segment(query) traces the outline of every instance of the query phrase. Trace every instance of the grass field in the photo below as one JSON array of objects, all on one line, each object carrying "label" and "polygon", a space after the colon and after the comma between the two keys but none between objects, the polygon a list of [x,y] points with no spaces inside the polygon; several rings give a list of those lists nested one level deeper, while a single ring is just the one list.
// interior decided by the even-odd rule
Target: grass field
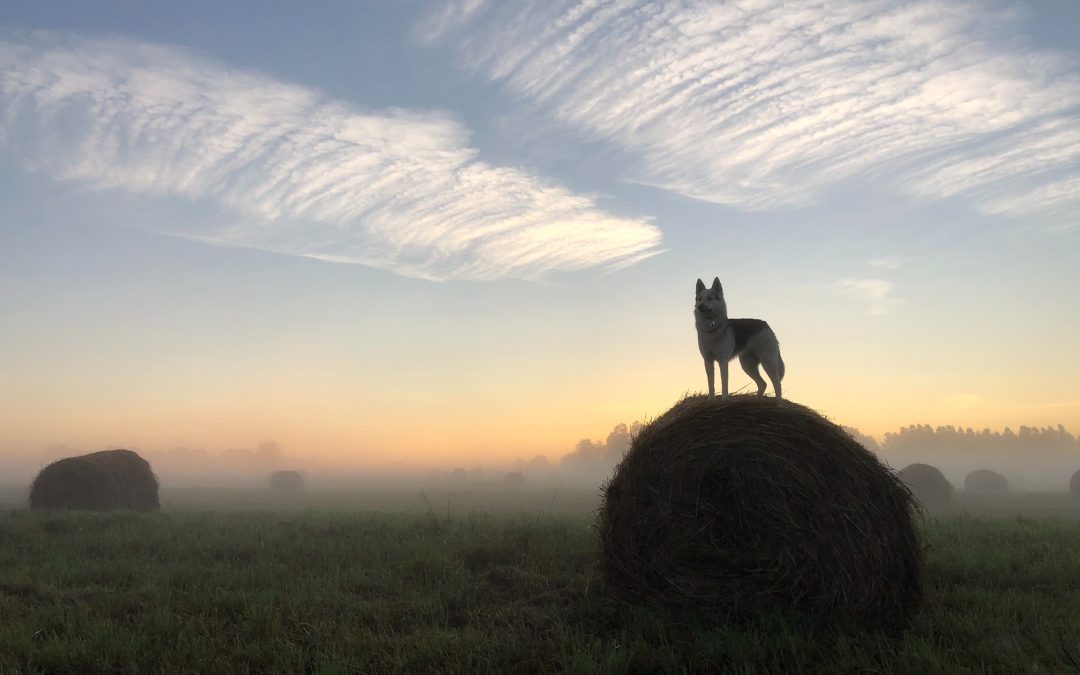
[{"label": "grass field", "polygon": [[819,625],[810,617],[768,615],[730,623],[709,615],[625,606],[609,598],[595,570],[596,546],[589,508],[595,508],[596,494],[537,489],[520,493],[442,493],[370,496],[312,493],[281,499],[252,491],[182,491],[163,494],[164,510],[154,514],[36,513],[21,508],[19,489],[0,493],[0,609],[0,672],[280,672],[379,673],[564,672],[587,673],[715,672],[1080,673],[1080,500],[1050,494],[979,500],[960,498],[948,511],[927,515],[922,525],[928,550],[928,596],[925,608],[908,632],[888,636],[852,626]]}]

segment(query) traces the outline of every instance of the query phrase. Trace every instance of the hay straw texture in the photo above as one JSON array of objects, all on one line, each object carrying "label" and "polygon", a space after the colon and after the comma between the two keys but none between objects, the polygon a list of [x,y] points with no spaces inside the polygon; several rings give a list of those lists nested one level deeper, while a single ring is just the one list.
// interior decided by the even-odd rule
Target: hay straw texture
[{"label": "hay straw texture", "polygon": [[992,470],[986,469],[979,469],[971,472],[965,477],[964,486],[965,491],[973,493],[986,494],[1003,494],[1008,492],[1009,488],[1008,482],[1005,476]]},{"label": "hay straw texture", "polygon": [[293,492],[305,490],[305,480],[302,474],[296,471],[288,470],[272,472],[268,478],[268,484],[270,489],[276,491]]},{"label": "hay straw texture", "polygon": [[751,395],[727,397],[689,396],[640,431],[605,488],[598,523],[604,577],[610,590],[626,600],[703,607],[739,616],[769,608],[793,609],[828,618],[851,618],[883,626],[904,625],[918,608],[923,592],[923,556],[913,519],[917,508],[908,489],[878,459],[839,427],[812,410],[789,401]]},{"label": "hay straw texture", "polygon": [[148,462],[133,451],[118,449],[97,452],[81,456],[62,459],[50,464],[40,471],[31,485],[29,501],[31,509],[74,509],[103,510],[124,509],[140,511],[149,511],[159,509],[158,482]]},{"label": "hay straw texture", "polygon": [[953,486],[936,467],[927,464],[915,463],[903,468],[899,473],[900,478],[910,489],[918,501],[925,505],[940,505],[950,501],[953,490]]}]

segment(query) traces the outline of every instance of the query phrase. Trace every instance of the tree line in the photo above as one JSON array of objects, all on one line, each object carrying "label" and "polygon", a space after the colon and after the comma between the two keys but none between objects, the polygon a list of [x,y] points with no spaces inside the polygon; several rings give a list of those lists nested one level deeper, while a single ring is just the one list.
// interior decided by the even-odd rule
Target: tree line
[{"label": "tree line", "polygon": [[1062,425],[1042,427],[1020,426],[1017,432],[1008,427],[999,432],[987,428],[977,431],[970,427],[910,425],[894,433],[886,433],[879,449],[885,453],[905,451],[911,449],[939,449],[953,451],[987,452],[997,454],[1038,451],[1044,452],[1080,453],[1080,439],[1067,431]]},{"label": "tree line", "polygon": [[[1009,426],[1000,431],[992,431],[987,428],[977,431],[970,427],[913,424],[885,434],[882,442],[851,427],[843,427],[852,437],[877,454],[902,455],[914,452],[936,451],[994,455],[1047,454],[1080,454],[1080,437],[1072,435],[1062,425],[1042,427],[1021,426],[1014,432]],[[633,437],[643,425],[640,421],[628,425],[623,423],[617,424],[603,441],[596,441],[586,438],[579,441],[572,452],[562,458],[561,465],[568,469],[595,469],[608,467],[618,462],[629,448]]]}]

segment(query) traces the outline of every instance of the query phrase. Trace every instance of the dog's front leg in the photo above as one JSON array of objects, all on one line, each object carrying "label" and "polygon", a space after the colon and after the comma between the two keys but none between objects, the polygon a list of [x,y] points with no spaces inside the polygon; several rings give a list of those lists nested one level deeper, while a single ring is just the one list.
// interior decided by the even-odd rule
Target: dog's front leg
[{"label": "dog's front leg", "polygon": [[726,398],[728,395],[728,373],[729,375],[728,365],[729,365],[727,361],[722,360],[718,362],[720,372],[721,380],[722,397]]},{"label": "dog's front leg", "polygon": [[707,375],[708,387],[708,394],[710,398],[715,395],[713,359],[709,357],[705,357],[704,363]]}]

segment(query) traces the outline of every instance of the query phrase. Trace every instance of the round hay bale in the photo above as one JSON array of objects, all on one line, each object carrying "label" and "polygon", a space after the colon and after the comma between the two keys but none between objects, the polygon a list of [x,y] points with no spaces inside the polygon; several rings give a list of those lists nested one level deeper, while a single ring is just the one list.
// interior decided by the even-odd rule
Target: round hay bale
[{"label": "round hay bale", "polygon": [[912,615],[922,598],[923,557],[913,519],[917,507],[908,489],[878,459],[839,427],[810,409],[785,399],[743,395],[727,397],[689,396],[640,431],[605,487],[598,523],[603,574],[610,590],[626,600],[708,608],[739,615],[772,607],[804,611],[825,617],[846,617],[881,625],[904,625]]},{"label": "round hay bale", "polygon": [[140,511],[151,511],[159,508],[158,482],[148,462],[132,450],[114,449],[54,461],[40,471],[31,485],[29,503],[31,509],[76,509],[99,510],[126,509]]},{"label": "round hay bale", "polygon": [[274,491],[292,492],[305,490],[305,480],[303,476],[300,472],[291,470],[275,471],[269,475],[268,480],[269,488]]},{"label": "round hay bale", "polygon": [[521,472],[513,471],[506,474],[502,480],[504,485],[510,487],[520,487],[524,486],[526,482],[525,477]]},{"label": "round hay bale", "polygon": [[1070,479],[1069,489],[1071,493],[1075,496],[1080,496],[1080,468],[1077,471],[1073,473]]},{"label": "round hay bale", "polygon": [[918,463],[914,463],[902,469],[899,473],[900,478],[910,489],[918,501],[925,505],[940,505],[948,502],[951,498],[953,486],[944,476],[940,470],[930,465]]},{"label": "round hay bale", "polygon": [[1005,476],[995,471],[987,469],[980,469],[970,472],[965,478],[964,485],[965,491],[980,494],[1002,494],[1007,493],[1009,489],[1008,482]]}]

